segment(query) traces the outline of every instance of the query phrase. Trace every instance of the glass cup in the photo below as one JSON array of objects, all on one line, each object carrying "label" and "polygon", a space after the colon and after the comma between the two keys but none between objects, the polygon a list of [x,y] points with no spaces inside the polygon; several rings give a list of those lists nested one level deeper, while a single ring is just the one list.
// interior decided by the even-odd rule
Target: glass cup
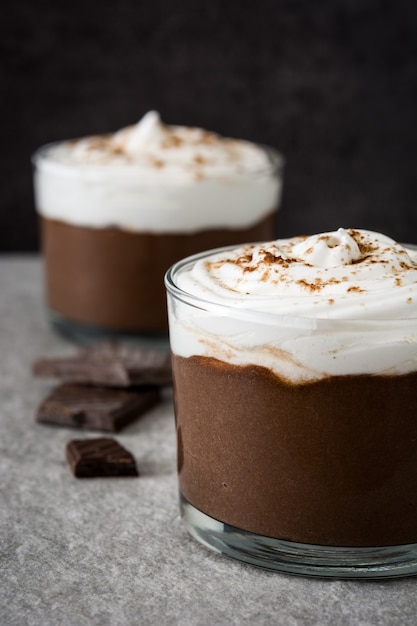
[{"label": "glass cup", "polygon": [[[368,374],[373,360],[380,363],[396,350],[403,350],[405,360],[415,361],[417,346],[417,319],[368,321],[309,319],[243,310],[205,300],[178,288],[178,277],[211,251],[180,261],[168,271],[165,280],[167,290],[173,372],[181,514],[188,532],[208,548],[254,565],[293,574],[345,578],[383,578],[417,574],[417,371],[388,376]],[[317,356],[316,367],[335,374],[307,381],[303,374],[303,362]],[[289,382],[288,363],[297,363],[299,382]],[[340,375],[348,358],[357,373]],[[262,365],[264,355],[276,371]]]},{"label": "glass cup", "polygon": [[[267,156],[268,166],[249,174],[235,174],[229,179],[196,179],[185,184],[182,179],[158,184],[157,173],[149,179],[139,178],[135,165],[125,165],[115,170],[104,164],[84,167],[57,161],[53,156],[54,150],[66,141],[41,147],[33,156],[35,201],[39,217],[44,262],[46,297],[51,322],[60,333],[80,342],[106,337],[135,337],[156,344],[159,340],[167,347],[168,326],[163,278],[168,268],[179,259],[207,248],[238,243],[248,240],[272,239],[275,235],[276,213],[280,203],[283,168],[283,157],[270,147],[261,147]],[[184,204],[198,216],[198,226],[194,228],[184,216]],[[121,213],[138,226],[122,224]],[[262,196],[263,210],[259,213],[259,192]],[[246,218],[240,210],[244,201],[246,208]],[[224,196],[225,206],[215,200]]]}]

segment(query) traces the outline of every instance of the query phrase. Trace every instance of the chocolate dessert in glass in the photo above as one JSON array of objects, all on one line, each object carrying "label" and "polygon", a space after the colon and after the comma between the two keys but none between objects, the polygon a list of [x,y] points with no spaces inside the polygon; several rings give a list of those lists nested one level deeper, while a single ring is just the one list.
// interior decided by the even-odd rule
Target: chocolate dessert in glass
[{"label": "chocolate dessert in glass", "polygon": [[273,149],[242,140],[226,138],[199,128],[164,125],[156,112],[150,111],[139,123],[112,134],[59,142],[40,148],[33,157],[35,198],[40,221],[45,270],[46,294],[51,321],[58,330],[75,339],[83,340],[120,335],[148,337],[152,340],[167,335],[166,299],[163,278],[167,269],[181,258],[208,248],[273,237],[276,214],[281,197],[283,158]]},{"label": "chocolate dessert in glass", "polygon": [[181,511],[187,530],[202,543],[221,553],[261,567],[296,574],[327,577],[366,578],[396,577],[417,573],[417,251],[371,231],[342,228],[334,232],[209,251],[176,263],[166,275],[173,368]]}]

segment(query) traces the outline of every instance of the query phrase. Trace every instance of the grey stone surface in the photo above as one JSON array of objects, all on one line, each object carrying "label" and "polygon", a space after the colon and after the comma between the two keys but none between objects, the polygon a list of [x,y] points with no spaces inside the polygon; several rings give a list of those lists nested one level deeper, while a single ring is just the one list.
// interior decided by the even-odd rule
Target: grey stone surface
[{"label": "grey stone surface", "polygon": [[[183,528],[178,515],[173,411],[171,394],[166,395],[164,404],[116,436],[135,456],[142,475],[139,479],[75,480],[63,456],[66,442],[79,434],[74,430],[41,426],[33,421],[36,408],[50,384],[31,378],[30,364],[38,356],[72,352],[72,347],[50,331],[43,308],[41,268],[37,257],[9,257],[0,261],[0,626],[160,625],[203,626],[229,625],[414,626],[417,622],[416,579],[406,579],[384,582],[325,581],[291,577],[256,569],[212,553],[191,539]],[[94,435],[82,432],[81,438]]]}]

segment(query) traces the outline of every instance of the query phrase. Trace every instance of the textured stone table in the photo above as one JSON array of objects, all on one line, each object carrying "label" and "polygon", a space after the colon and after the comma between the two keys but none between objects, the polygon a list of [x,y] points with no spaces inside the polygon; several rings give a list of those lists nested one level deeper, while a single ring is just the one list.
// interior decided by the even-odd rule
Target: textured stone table
[{"label": "textured stone table", "polygon": [[76,480],[69,470],[64,453],[66,442],[75,436],[89,437],[95,434],[38,425],[33,419],[36,408],[50,386],[48,382],[32,379],[29,365],[38,356],[73,352],[73,348],[49,330],[43,306],[41,267],[37,257],[3,257],[0,261],[0,622],[4,626],[163,625],[206,626],[227,625],[306,625],[415,626],[417,622],[417,579],[376,582],[325,581],[292,577],[256,569],[214,554],[191,539],[180,524],[177,502],[175,446],[172,398],[168,393],[164,403],[118,435],[117,439],[134,453],[142,475],[139,479]]}]

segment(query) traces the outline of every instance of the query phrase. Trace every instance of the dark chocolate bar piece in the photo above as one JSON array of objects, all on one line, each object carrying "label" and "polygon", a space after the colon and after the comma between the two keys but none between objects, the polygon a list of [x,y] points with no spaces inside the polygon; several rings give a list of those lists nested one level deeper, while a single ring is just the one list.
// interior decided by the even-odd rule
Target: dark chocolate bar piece
[{"label": "dark chocolate bar piece", "polygon": [[157,385],[172,384],[172,371],[170,354],[163,351],[144,347],[132,344],[109,342],[100,342],[83,349],[79,353],[80,358],[85,358],[106,363],[115,362],[122,364],[132,385],[152,384]]},{"label": "dark chocolate bar piece", "polygon": [[154,385],[163,386],[172,384],[172,373],[170,355],[165,352],[130,344],[120,344],[109,342],[102,342],[82,349],[73,357],[41,358],[34,363],[32,369],[34,375],[40,377],[54,377],[67,381],[109,386],[124,387],[146,385]]},{"label": "dark chocolate bar piece", "polygon": [[73,357],[41,358],[34,362],[32,369],[34,376],[45,378],[56,378],[67,381],[119,387],[128,387],[130,383],[129,377],[125,367],[121,362],[115,360],[111,361],[108,360],[92,359],[77,356]]},{"label": "dark chocolate bar piece", "polygon": [[145,412],[157,404],[160,400],[160,393],[158,388],[150,387],[132,390],[123,389],[105,388],[77,384],[65,383],[55,387],[38,408],[36,418],[39,422],[76,428],[117,432],[130,423],[138,418]]},{"label": "dark chocolate bar piece", "polygon": [[66,456],[75,477],[80,478],[108,477],[123,476],[139,476],[135,460],[131,453],[122,446],[115,440],[111,438],[94,438],[96,439],[76,440],[69,441],[66,448]]}]

